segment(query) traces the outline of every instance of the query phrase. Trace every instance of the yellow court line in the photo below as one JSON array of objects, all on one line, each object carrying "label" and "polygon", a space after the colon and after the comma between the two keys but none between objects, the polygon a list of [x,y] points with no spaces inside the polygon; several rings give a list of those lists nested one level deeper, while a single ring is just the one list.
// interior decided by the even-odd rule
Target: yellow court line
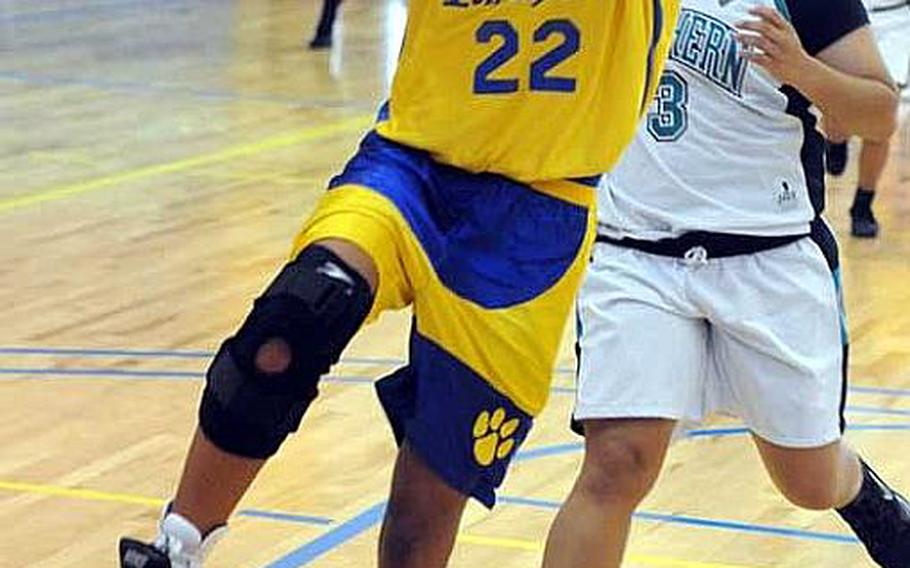
[{"label": "yellow court line", "polygon": [[[94,501],[113,502],[140,505],[159,508],[165,504],[165,499],[149,497],[140,495],[73,488],[54,485],[4,481],[0,481],[0,491],[16,492]],[[634,564],[664,568],[752,568],[750,566],[701,562],[669,557],[638,554],[632,554],[627,556],[627,561]],[[543,550],[543,544],[537,541],[510,538],[492,537],[469,534],[460,534],[457,539],[462,543],[539,552]]]},{"label": "yellow court line", "polygon": [[739,564],[734,565],[730,564],[715,563],[695,561],[677,558],[638,554],[631,554],[626,558],[630,562],[649,566],[673,568],[753,568],[748,566]]},{"label": "yellow court line", "polygon": [[[670,557],[639,554],[628,554],[625,562],[641,565],[668,568],[752,568],[750,566],[702,562]],[[460,534],[457,539],[463,543],[539,552],[543,550],[543,544],[537,541],[509,538],[491,537],[469,534]]]},{"label": "yellow court line", "polygon": [[0,200],[0,213],[46,202],[56,201],[78,195],[104,189],[126,182],[188,170],[236,158],[245,157],[268,151],[326,138],[341,133],[366,128],[372,118],[369,114],[354,117],[269,138],[257,142],[229,147],[220,151],[165,163],[128,170],[82,182],[55,187],[22,196]]},{"label": "yellow court line", "polygon": [[115,502],[160,507],[164,505],[166,499],[154,498],[140,495],[99,491],[94,490],[73,488],[44,484],[37,484],[17,482],[0,481],[0,490],[70,498],[95,501]]}]

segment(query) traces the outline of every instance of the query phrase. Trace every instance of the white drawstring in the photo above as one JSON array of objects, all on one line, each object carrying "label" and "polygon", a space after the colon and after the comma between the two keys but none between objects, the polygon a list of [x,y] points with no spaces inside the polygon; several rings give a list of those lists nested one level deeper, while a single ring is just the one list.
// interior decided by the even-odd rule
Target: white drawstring
[{"label": "white drawstring", "polygon": [[688,250],[683,257],[684,262],[689,266],[702,266],[708,264],[708,252],[703,246],[697,246]]}]

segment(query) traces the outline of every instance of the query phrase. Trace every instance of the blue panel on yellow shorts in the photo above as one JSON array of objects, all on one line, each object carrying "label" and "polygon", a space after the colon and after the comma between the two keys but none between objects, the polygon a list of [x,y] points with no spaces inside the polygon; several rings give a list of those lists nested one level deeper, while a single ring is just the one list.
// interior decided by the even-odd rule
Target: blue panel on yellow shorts
[{"label": "blue panel on yellow shorts", "polygon": [[427,153],[396,144],[372,132],[364,140],[357,155],[349,162],[344,172],[331,181],[330,188],[349,184],[367,187],[382,194],[393,202],[406,220],[444,285],[456,294],[486,308],[501,308],[515,305],[535,298],[555,284],[574,261],[584,240],[588,213],[584,207],[538,192],[525,185],[494,174],[476,174],[434,162]]},{"label": "blue panel on yellow shorts", "polygon": [[472,496],[488,507],[495,505],[495,490],[503,482],[509,463],[532,428],[532,419],[465,365],[436,344],[414,331],[411,337],[410,364],[378,382],[376,388],[399,444],[407,440],[410,448],[446,483],[463,494]]},{"label": "blue panel on yellow shorts", "polygon": [[[571,181],[593,188],[597,188],[598,187],[603,176],[601,175],[590,176],[571,178]],[[391,115],[390,105],[388,101],[386,101],[381,104],[377,114],[376,120],[381,123],[390,119]]]}]

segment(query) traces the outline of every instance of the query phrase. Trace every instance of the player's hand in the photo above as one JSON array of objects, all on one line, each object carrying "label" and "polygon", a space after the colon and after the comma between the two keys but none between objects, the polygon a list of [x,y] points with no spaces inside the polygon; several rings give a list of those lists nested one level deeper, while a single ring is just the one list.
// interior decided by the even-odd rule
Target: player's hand
[{"label": "player's hand", "polygon": [[783,83],[796,86],[805,69],[811,65],[812,59],[805,51],[793,26],[774,8],[763,6],[750,9],[750,14],[758,19],[740,22],[737,26],[739,30],[738,39],[744,48],[744,56],[766,70]]}]

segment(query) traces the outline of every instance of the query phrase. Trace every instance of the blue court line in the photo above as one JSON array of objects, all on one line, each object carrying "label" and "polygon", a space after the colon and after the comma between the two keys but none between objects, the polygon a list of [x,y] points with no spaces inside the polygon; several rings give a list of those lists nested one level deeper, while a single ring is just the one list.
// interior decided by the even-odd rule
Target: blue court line
[{"label": "blue court line", "polygon": [[[580,442],[568,443],[548,445],[522,450],[513,458],[513,462],[521,462],[568,454],[581,452],[584,448],[584,444]],[[708,428],[690,431],[687,436],[695,438],[700,437],[717,437],[748,434],[749,430],[743,427],[736,427],[732,428]],[[906,426],[910,430],[910,423]]]},{"label": "blue court line", "polygon": [[[897,397],[910,397],[910,389],[881,387],[850,385],[848,388],[849,392],[856,394],[864,394],[885,395]],[[562,394],[574,394],[578,390],[574,387],[564,387],[560,386],[551,388],[553,393]],[[565,368],[556,369],[556,374],[570,374],[574,375],[576,371]]]},{"label": "blue court line", "polygon": [[16,24],[57,20],[78,17],[96,17],[100,11],[109,13],[116,10],[131,9],[146,6],[152,8],[156,8],[166,4],[193,4],[184,0],[112,0],[107,2],[84,3],[73,5],[53,7],[48,9],[31,10],[15,13],[0,17],[0,24]]},{"label": "blue court line", "polygon": [[580,452],[585,448],[583,443],[578,442],[576,443],[571,443],[550,445],[527,449],[519,452],[513,459],[514,462],[520,462],[534,460],[563,454]]},{"label": "blue court line", "polygon": [[[104,357],[162,358],[191,359],[207,359],[214,356],[215,352],[208,350],[160,349],[139,349],[73,348],[69,347],[51,348],[41,348],[6,346],[0,348],[0,355],[23,356],[32,355],[55,356]],[[406,360],[400,358],[378,357],[348,357],[341,360],[341,364],[352,364],[396,366],[405,364]],[[849,387],[852,393],[886,395],[898,397],[910,397],[910,389],[864,386],[853,386]],[[577,391],[574,387],[554,386],[551,391],[556,394],[573,394]],[[559,367],[556,372],[562,374],[574,374],[574,367]]]},{"label": "blue court line", "polygon": [[[377,525],[383,518],[386,502],[381,502],[312,540],[268,565],[266,568],[295,568],[306,565],[337,548]],[[853,537],[831,533],[824,533],[804,530],[753,524],[735,521],[707,519],[690,516],[647,512],[636,512],[635,517],[641,520],[766,535],[812,540],[852,544],[858,542]],[[514,461],[529,461],[557,455],[582,451],[583,446],[580,442],[547,446],[526,450],[515,456]],[[554,510],[562,506],[559,502],[519,497],[500,496],[498,501],[505,504],[523,505]],[[719,428],[714,431],[725,432],[745,430],[744,428]],[[910,431],[909,425],[881,425],[885,427],[899,426]],[[705,435],[712,429],[704,429]]]},{"label": "blue court line", "polygon": [[204,377],[206,373],[193,371],[171,371],[120,369],[110,368],[62,368],[58,369],[50,368],[5,368],[0,368],[0,375],[74,376],[109,377],[147,378],[160,379],[199,379]]},{"label": "blue court line", "polygon": [[[177,380],[182,381],[189,380],[196,381],[204,378],[206,373],[195,371],[168,371],[103,368],[98,369],[82,368],[10,368],[0,367],[0,375],[29,375],[41,377],[50,376],[66,376],[89,377],[142,379],[149,380]],[[369,376],[345,375],[331,375],[323,378],[324,382],[358,384],[374,384],[374,378]]]},{"label": "blue court line", "polygon": [[383,501],[365,510],[348,520],[329,530],[325,533],[267,565],[266,568],[295,568],[306,565],[346,543],[380,523],[384,515],[387,502]]},{"label": "blue court line", "polygon": [[208,358],[214,356],[215,351],[201,350],[159,349],[95,349],[73,348],[66,347],[60,348],[5,347],[0,347],[0,355],[35,355],[58,356],[102,357],[118,357],[116,356],[143,358]]},{"label": "blue court line", "polygon": [[906,431],[910,430],[910,424],[850,424],[846,427],[848,431]]},{"label": "blue court line", "polygon": [[865,406],[859,406],[851,405],[846,407],[846,411],[857,413],[863,413],[883,415],[906,416],[910,416],[910,409],[894,409],[881,407]]},{"label": "blue court line", "polygon": [[744,427],[721,427],[717,428],[708,428],[694,429],[686,432],[686,437],[690,438],[713,437],[720,437],[735,436],[749,434],[750,430]]},{"label": "blue court line", "polygon": [[853,386],[849,386],[851,392],[866,394],[874,394],[887,395],[899,397],[910,397],[910,389],[889,388],[883,387]]},{"label": "blue court line", "polygon": [[[25,356],[35,355],[42,356],[106,357],[180,359],[210,359],[217,353],[211,350],[171,349],[116,349],[104,348],[92,349],[63,347],[59,348],[5,347],[0,347],[0,355]],[[376,357],[354,357],[345,358],[340,362],[348,364],[383,365],[404,365],[406,361],[400,358]]]},{"label": "blue court line", "polygon": [[[307,565],[350,541],[379,524],[385,512],[386,502],[383,501],[363,511],[350,519],[267,565],[266,568],[295,568]],[[858,542],[853,536],[763,525],[742,522],[701,518],[692,516],[639,511],[633,516],[639,520],[765,535],[830,542],[853,544]],[[558,511],[560,502],[520,497],[502,496],[497,500],[501,503],[526,506]],[[533,455],[524,459],[533,459]],[[543,457],[543,453],[536,457]]]},{"label": "blue court line", "polygon": [[[572,453],[581,452],[584,448],[584,444],[580,442],[574,443],[557,444],[527,449],[519,452],[513,459],[514,462],[519,462],[533,460]],[[750,432],[746,427],[719,427],[717,428],[707,428],[692,430],[687,433],[687,437],[691,438],[712,437],[720,437],[749,434]],[[910,429],[910,424],[902,425],[902,429]],[[885,426],[900,426],[898,425],[882,425]]]},{"label": "blue court line", "polygon": [[0,80],[16,82],[34,86],[65,87],[83,87],[108,92],[157,97],[164,95],[171,95],[222,101],[235,101],[277,104],[302,108],[334,109],[341,110],[372,110],[375,106],[374,102],[355,103],[328,99],[312,99],[288,97],[258,93],[246,93],[228,90],[187,88],[177,85],[130,81],[116,81],[94,78],[83,78],[65,77],[13,70],[0,70]]},{"label": "blue court line", "polygon": [[[77,376],[99,376],[156,379],[198,380],[204,377],[206,373],[198,372],[130,370],[126,369],[52,369],[0,368],[0,375]],[[566,443],[529,449],[519,452],[514,459],[517,462],[525,461],[569,453],[580,452],[583,448],[583,443]],[[686,436],[690,438],[713,437],[720,437],[746,435],[750,432],[747,428],[738,426],[695,429],[688,432]],[[910,424],[850,424],[847,429],[851,431],[910,431]],[[322,379],[328,382],[354,384],[374,384],[374,378],[366,376],[339,375],[326,377]],[[893,411],[901,415],[910,414],[910,412]],[[876,409],[888,414],[889,409]]]},{"label": "blue court line", "polygon": [[[170,349],[88,348],[58,347],[32,347],[0,346],[0,355],[22,356],[27,355],[96,357],[174,358],[206,359],[214,356],[215,352],[208,350]],[[350,357],[342,359],[341,363],[348,364],[381,365],[388,365],[392,366],[405,364],[407,360],[400,358],[378,357]],[[863,386],[851,386],[850,390],[857,393],[868,394],[881,394],[902,397],[910,397],[910,389]],[[552,388],[552,392],[559,394],[574,394],[577,390],[573,387],[556,386]],[[575,367],[558,367],[555,372],[559,374],[575,374]]]},{"label": "blue court line", "polygon": [[[701,518],[692,516],[639,511],[633,515],[637,519],[648,521],[733,531],[821,541],[854,544],[859,542],[854,536],[765,525],[733,521]],[[520,497],[502,496],[498,498],[501,503],[553,510],[558,510],[562,504],[556,501]]]},{"label": "blue court line", "polygon": [[[113,377],[137,379],[179,379],[188,380],[204,378],[205,373],[200,371],[179,371],[105,368],[90,368],[0,367],[0,375],[74,376],[93,377]],[[209,359],[215,353],[208,351],[174,350],[68,349],[22,348],[6,347],[0,349],[0,355],[16,355],[20,356],[35,355],[97,357]],[[403,360],[395,358],[367,357],[349,357],[341,360],[340,364],[357,365],[393,366],[403,364]],[[851,392],[910,397],[910,390],[888,388],[855,386],[850,388]],[[881,408],[865,406],[850,406],[846,409],[851,412],[903,416],[910,416],[910,410]],[[324,379],[331,382],[356,383],[373,384],[375,377],[361,376],[335,376]],[[570,395],[576,392],[575,388],[555,386],[550,389],[553,394]],[[695,430],[693,434],[697,437],[699,431]]]},{"label": "blue court line", "polygon": [[238,516],[245,517],[258,518],[283,522],[306,524],[324,525],[330,525],[334,523],[332,519],[324,517],[287,513],[274,511],[253,509],[243,509],[234,514]]},{"label": "blue court line", "polygon": [[[573,453],[581,452],[584,448],[583,443],[569,443],[549,445],[522,450],[513,458],[514,463]],[[720,427],[696,429],[686,432],[686,438],[713,438],[746,435],[752,433],[748,428],[740,426],[733,427]],[[910,431],[910,423],[899,423],[895,424],[848,424],[847,431],[873,431],[877,432],[898,431]]]},{"label": "blue court line", "polygon": [[[714,428],[698,429],[689,431],[686,436],[690,438],[707,437],[723,437],[750,434],[750,430],[744,427],[730,427],[728,428]],[[910,424],[904,423],[899,423],[895,424],[847,424],[847,431],[876,431],[880,432],[889,431],[906,431],[910,430]],[[889,414],[886,409],[882,409],[881,414]]]}]

